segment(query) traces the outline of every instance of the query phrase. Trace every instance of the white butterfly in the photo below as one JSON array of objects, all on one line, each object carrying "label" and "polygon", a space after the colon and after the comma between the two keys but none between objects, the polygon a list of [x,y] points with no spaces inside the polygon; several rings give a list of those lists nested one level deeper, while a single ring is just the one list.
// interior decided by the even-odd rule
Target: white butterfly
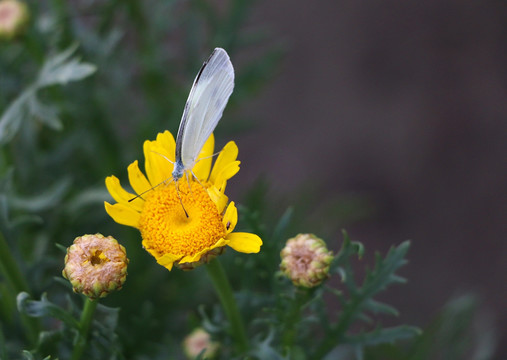
[{"label": "white butterfly", "polygon": [[217,125],[234,87],[234,70],[227,52],[221,48],[216,48],[201,68],[195,79],[185,106],[178,132],[176,142],[175,160],[172,177],[175,182],[179,180],[186,171],[191,171],[206,141],[212,133]]}]

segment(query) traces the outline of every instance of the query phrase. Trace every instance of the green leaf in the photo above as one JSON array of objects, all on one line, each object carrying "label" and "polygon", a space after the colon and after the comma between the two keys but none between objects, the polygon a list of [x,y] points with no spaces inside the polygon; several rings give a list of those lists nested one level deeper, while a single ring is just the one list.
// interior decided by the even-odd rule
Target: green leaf
[{"label": "green leaf", "polygon": [[273,342],[274,338],[275,330],[271,329],[266,339],[258,343],[254,349],[250,351],[250,354],[259,359],[285,360],[287,360],[287,358],[283,356],[278,352],[274,348],[271,343]]},{"label": "green leaf", "polygon": [[[7,349],[4,336],[2,326],[0,326],[0,359],[7,359]],[[2,300],[1,297],[0,300]]]},{"label": "green leaf", "polygon": [[47,300],[47,294],[42,294],[40,301],[30,300],[30,295],[25,292],[20,292],[17,297],[17,307],[20,312],[33,317],[50,317],[58,319],[62,321],[67,325],[73,328],[79,329],[79,322],[70,314],[65,310]]},{"label": "green leaf", "polygon": [[34,96],[34,92],[31,87],[20,94],[9,106],[0,119],[0,145],[8,143],[17,133],[22,124],[29,116],[28,101]]},{"label": "green leaf", "polygon": [[363,347],[367,345],[374,345],[406,338],[419,334],[419,330],[413,327],[405,326],[384,329],[380,328],[372,332],[355,335],[350,334],[351,327],[358,321],[363,321],[367,323],[373,323],[373,319],[369,313],[377,314],[398,315],[397,310],[389,305],[377,301],[372,298],[390,285],[404,281],[404,279],[394,273],[407,262],[405,256],[410,245],[409,240],[396,247],[392,247],[384,259],[377,253],[373,270],[367,270],[365,277],[360,287],[354,279],[354,272],[350,260],[355,256],[362,256],[364,249],[362,244],[351,242],[348,236],[344,231],[344,240],[341,251],[336,255],[334,265],[339,265],[335,270],[341,277],[347,289],[348,298],[336,291],[330,292],[336,295],[341,304],[342,310],[337,322],[331,325],[331,330],[327,332],[326,337],[317,348],[314,358],[321,358],[339,344],[346,343],[356,344],[355,350],[362,354]]},{"label": "green leaf", "polygon": [[23,122],[32,117],[42,122],[55,130],[62,130],[62,124],[58,117],[58,112],[55,107],[43,104],[38,100],[36,95],[38,90],[45,87],[57,84],[64,85],[72,81],[77,81],[89,76],[96,71],[96,67],[91,64],[82,62],[76,57],[71,57],[78,47],[75,45],[60,53],[49,57],[46,61],[41,69],[35,82],[26,88],[10,105],[4,112],[0,120],[0,145],[8,143],[18,132]]},{"label": "green leaf", "polygon": [[398,316],[399,312],[393,307],[387,304],[377,301],[373,299],[369,299],[365,301],[364,305],[364,309],[373,313],[378,314],[385,314],[393,316]]},{"label": "green leaf", "polygon": [[28,106],[30,115],[35,119],[40,121],[51,128],[55,130],[62,130],[63,126],[58,116],[58,110],[53,106],[47,105],[42,103],[36,96],[29,97]]},{"label": "green leaf", "polygon": [[360,290],[361,296],[365,299],[372,297],[379,292],[385,289],[389,284],[404,282],[404,279],[394,274],[399,268],[407,263],[405,256],[410,246],[410,241],[405,241],[397,247],[392,247],[384,259],[382,259],[377,253],[374,270],[368,272],[364,282]]},{"label": "green leaf", "polygon": [[27,360],[35,360],[32,353],[26,350],[23,350],[22,353],[24,359]]},{"label": "green leaf", "polygon": [[39,195],[31,197],[23,198],[18,197],[14,197],[10,200],[13,208],[19,209],[30,212],[40,212],[48,209],[53,207],[59,203],[70,187],[71,183],[70,178],[64,178],[57,182],[48,189],[43,193]]},{"label": "green leaf", "polygon": [[[22,354],[24,359],[27,360],[35,360],[34,356],[33,355],[30,351],[24,350],[23,349]],[[44,360],[51,360],[51,356],[48,356],[43,359]]]},{"label": "green leaf", "polygon": [[77,48],[77,44],[60,53],[52,56],[47,59],[42,68],[37,79],[36,84],[39,88],[57,84],[64,85],[72,81],[77,81],[91,75],[96,71],[96,67],[91,64],[81,62],[77,57],[71,58],[71,57]]},{"label": "green leaf", "polygon": [[352,336],[346,336],[344,340],[345,343],[358,345],[365,346],[373,346],[386,343],[393,343],[399,340],[409,339],[419,335],[423,332],[421,330],[412,326],[402,325],[394,327],[386,328],[380,328],[370,332]]},{"label": "green leaf", "polygon": [[101,185],[93,188],[84,189],[69,201],[67,209],[69,213],[76,216],[80,216],[85,209],[85,208],[98,205],[103,206],[104,200],[108,200],[110,196],[109,192],[106,190],[105,186]]}]

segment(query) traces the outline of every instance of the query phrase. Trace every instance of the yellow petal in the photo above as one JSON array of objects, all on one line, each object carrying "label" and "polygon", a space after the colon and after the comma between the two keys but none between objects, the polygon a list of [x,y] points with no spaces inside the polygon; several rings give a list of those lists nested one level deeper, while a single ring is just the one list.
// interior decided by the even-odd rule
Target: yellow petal
[{"label": "yellow petal", "polygon": [[158,264],[159,264],[165,267],[171,272],[174,262],[178,260],[179,257],[171,254],[163,254],[165,255],[159,257],[155,257]]},{"label": "yellow petal", "polygon": [[[145,171],[152,186],[156,186],[171,177],[171,173],[173,169],[174,155],[174,146],[170,146],[171,142],[172,136],[168,139],[160,134],[157,136],[165,141],[145,141],[143,148],[145,159]],[[170,145],[163,145],[168,144]]]},{"label": "yellow petal", "polygon": [[262,244],[262,241],[259,236],[249,233],[235,232],[227,235],[226,239],[230,241],[228,245],[235,250],[239,252],[246,253],[258,253]]},{"label": "yellow petal", "polygon": [[[119,203],[121,203],[131,207],[135,210],[140,212],[142,209],[144,204],[144,200],[139,197],[135,198],[135,194],[130,193],[123,189],[118,178],[114,176],[108,176],[105,181],[108,191],[113,198],[115,200]],[[131,199],[135,200],[130,201]]]},{"label": "yellow petal", "polygon": [[228,197],[222,192],[215,187],[214,186],[210,186],[207,190],[208,194],[217,207],[218,213],[222,213],[226,206],[228,201]]},{"label": "yellow petal", "polygon": [[239,168],[240,161],[234,161],[223,167],[219,174],[217,176],[214,183],[217,188],[223,191],[225,189],[227,181],[231,178],[239,171],[240,167]]},{"label": "yellow petal", "polygon": [[158,133],[156,141],[156,145],[166,150],[168,155],[169,161],[170,159],[173,163],[175,160],[175,141],[173,136],[172,133],[167,130],[162,133]]},{"label": "yellow petal", "polygon": [[141,194],[148,190],[152,187],[144,175],[140,170],[138,165],[138,161],[136,160],[128,166],[128,173],[129,181],[132,187],[136,192],[137,194]]},{"label": "yellow petal", "polygon": [[229,141],[224,147],[221,151],[214,165],[210,176],[209,181],[213,183],[215,182],[218,175],[223,169],[225,167],[232,162],[236,161],[238,154],[238,148],[234,141]]},{"label": "yellow petal", "polygon": [[226,229],[227,234],[231,233],[234,229],[236,225],[238,220],[238,216],[237,209],[235,206],[234,202],[231,202],[228,206],[223,217],[223,223]]},{"label": "yellow petal", "polygon": [[105,207],[106,211],[111,217],[116,222],[120,224],[138,228],[140,217],[140,213],[136,211],[131,207],[124,204],[119,203],[112,205],[107,202],[104,202]]},{"label": "yellow petal", "polygon": [[207,181],[210,173],[212,161],[212,157],[214,148],[214,136],[212,133],[204,145],[197,159],[197,161],[192,170],[193,174],[201,181]]},{"label": "yellow petal", "polygon": [[188,255],[182,258],[179,262],[180,263],[190,263],[199,261],[203,255],[216,248],[226,246],[229,242],[230,241],[222,238],[213,245],[204,249],[193,255]]}]

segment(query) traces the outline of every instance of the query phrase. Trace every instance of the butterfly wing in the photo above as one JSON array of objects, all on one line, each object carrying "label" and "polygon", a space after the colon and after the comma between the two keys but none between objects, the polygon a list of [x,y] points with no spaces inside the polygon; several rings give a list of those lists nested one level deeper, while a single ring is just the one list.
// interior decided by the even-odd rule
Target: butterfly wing
[{"label": "butterfly wing", "polygon": [[195,79],[185,106],[176,141],[176,162],[181,161],[185,170],[191,169],[194,165],[200,152],[206,141],[214,130],[222,115],[223,111],[234,88],[234,70],[228,54],[224,49],[216,48],[205,63],[203,65]]}]

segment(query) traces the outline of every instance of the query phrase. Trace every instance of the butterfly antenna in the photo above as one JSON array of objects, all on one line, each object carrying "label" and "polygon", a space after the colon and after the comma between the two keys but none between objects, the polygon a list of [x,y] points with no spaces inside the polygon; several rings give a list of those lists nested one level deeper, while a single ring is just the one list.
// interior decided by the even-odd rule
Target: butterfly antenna
[{"label": "butterfly antenna", "polygon": [[214,157],[218,155],[223,151],[221,150],[211,155],[201,158],[200,158],[196,161],[196,165],[199,161]]},{"label": "butterfly antenna", "polygon": [[169,162],[174,165],[175,163],[166,156],[158,152],[151,150],[151,152],[156,154],[162,157]]},{"label": "butterfly antenna", "polygon": [[175,180],[175,186],[177,195],[183,210],[187,218],[189,218],[189,215],[184,206],[182,200],[177,183]]},{"label": "butterfly antenna", "polygon": [[[143,195],[159,186],[162,184],[166,183],[166,181],[170,178],[168,178],[152,187],[146,190],[134,197],[128,200],[128,202],[131,202],[138,198],[140,198],[144,200],[142,197],[142,195]],[[172,177],[171,180],[172,182]]]}]

